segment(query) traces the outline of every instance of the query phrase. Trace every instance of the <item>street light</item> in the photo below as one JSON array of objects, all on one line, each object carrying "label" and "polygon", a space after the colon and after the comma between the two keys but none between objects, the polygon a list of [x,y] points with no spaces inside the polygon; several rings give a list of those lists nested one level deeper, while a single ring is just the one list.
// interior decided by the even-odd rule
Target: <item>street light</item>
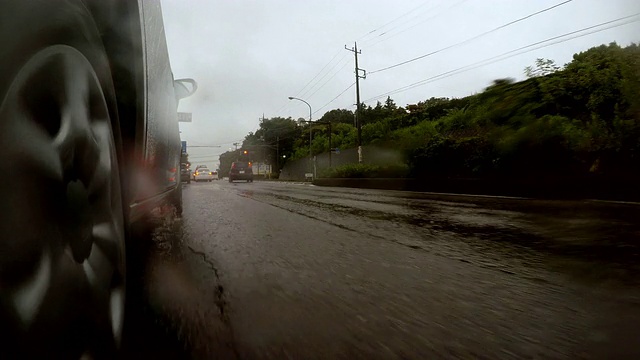
[{"label": "street light", "polygon": [[312,139],[312,127],[311,129],[312,121],[312,109],[310,104],[306,101],[302,99],[295,97],[291,96],[287,98],[290,100],[297,100],[305,103],[309,108],[309,133],[310,141],[309,148],[310,160],[313,161],[312,152],[312,143],[311,145]]}]

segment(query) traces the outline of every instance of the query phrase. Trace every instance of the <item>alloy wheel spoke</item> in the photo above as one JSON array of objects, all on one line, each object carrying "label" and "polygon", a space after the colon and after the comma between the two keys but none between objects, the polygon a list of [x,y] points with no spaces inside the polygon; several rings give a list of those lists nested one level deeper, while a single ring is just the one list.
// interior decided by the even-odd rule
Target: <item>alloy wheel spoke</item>
[{"label": "alloy wheel spoke", "polygon": [[14,168],[27,172],[32,176],[36,174],[52,180],[62,181],[63,171],[60,159],[53,150],[51,139],[40,127],[28,118],[18,118],[8,131],[7,136],[18,140],[9,140],[5,143],[7,147],[6,151],[4,152]]},{"label": "alloy wheel spoke", "polygon": [[94,291],[101,292],[109,291],[114,270],[113,264],[109,259],[105,252],[99,247],[94,244],[91,250],[89,257],[83,262],[82,266],[85,272],[86,278]]},{"label": "alloy wheel spoke", "polygon": [[51,279],[51,258],[49,252],[43,252],[38,264],[37,268],[33,275],[29,280],[24,282],[19,288],[15,290],[13,297],[14,308],[19,316],[23,326],[28,327],[32,322],[36,316],[49,287]]},{"label": "alloy wheel spoke", "polygon": [[54,145],[58,151],[64,168],[69,169],[73,167],[77,157],[82,156],[83,148],[88,145],[88,141],[92,138],[90,134],[88,100],[89,102],[89,80],[84,66],[80,66],[68,56],[63,56],[64,65],[63,68],[65,81],[65,85],[61,108],[61,120],[60,129],[54,139]]},{"label": "alloy wheel spoke", "polygon": [[110,184],[112,179],[113,169],[112,163],[113,161],[108,140],[111,136],[108,121],[99,121],[93,123],[91,127],[92,129],[94,143],[92,144],[96,152],[96,156],[93,157],[94,171],[87,184],[88,190],[91,197],[101,196],[108,199],[111,198]]},{"label": "alloy wheel spoke", "polygon": [[116,225],[113,221],[102,222],[94,225],[92,233],[94,243],[94,247],[96,246],[101,249],[101,250],[108,259],[113,260],[115,264],[117,264],[120,256],[119,249],[120,245],[118,242],[120,235],[116,229]]}]

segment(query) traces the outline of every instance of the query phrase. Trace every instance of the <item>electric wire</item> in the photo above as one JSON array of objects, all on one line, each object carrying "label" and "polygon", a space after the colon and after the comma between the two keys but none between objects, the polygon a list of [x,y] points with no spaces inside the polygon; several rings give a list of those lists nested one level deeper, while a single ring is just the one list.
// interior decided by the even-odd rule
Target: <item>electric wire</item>
[{"label": "electric wire", "polygon": [[[550,38],[515,49],[496,56],[491,57],[472,64],[442,73],[379,95],[370,98],[364,101],[365,103],[414,88],[429,83],[467,71],[491,64],[532,51],[561,43],[614,28],[640,21],[640,18],[633,20],[629,20],[634,17],[638,17],[640,13],[635,14],[598,24]],[[628,20],[623,23],[607,26],[601,29],[594,29],[596,28],[611,24],[622,20]],[[577,34],[586,31],[586,33]]]},{"label": "electric wire", "polygon": [[548,11],[549,11],[566,4],[571,2],[574,0],[567,0],[563,2],[544,9],[512,21],[462,41],[414,58],[389,66],[369,72],[370,75],[404,65],[439,53],[449,49],[463,45],[487,35],[512,25]]},{"label": "electric wire", "polygon": [[312,113],[312,115],[315,114],[326,107],[327,106],[332,103],[340,97],[347,91],[353,87],[356,83],[354,82],[346,88],[340,93],[331,100],[321,107],[316,110],[316,111]]},{"label": "electric wire", "polygon": [[[413,14],[419,9],[423,7],[430,2],[423,2],[422,4],[408,11],[388,22],[382,25],[377,28],[370,31],[356,40],[356,42],[361,41],[368,41],[371,39],[364,39],[368,36],[373,34],[391,24],[407,16],[408,15]],[[393,30],[399,26],[397,26],[385,31],[385,33]],[[383,34],[377,35],[379,36],[385,35]],[[440,5],[433,7],[435,8]]]},{"label": "electric wire", "polygon": [[368,44],[367,47],[370,48],[375,46],[379,44],[405,32],[416,27],[417,26],[422,24],[427,21],[435,18],[439,16],[443,13],[456,7],[468,1],[469,0],[461,0],[438,13],[423,20],[407,28],[395,33],[389,35],[385,37],[381,37],[389,33],[389,30],[383,34],[379,35],[380,39],[372,44]]}]

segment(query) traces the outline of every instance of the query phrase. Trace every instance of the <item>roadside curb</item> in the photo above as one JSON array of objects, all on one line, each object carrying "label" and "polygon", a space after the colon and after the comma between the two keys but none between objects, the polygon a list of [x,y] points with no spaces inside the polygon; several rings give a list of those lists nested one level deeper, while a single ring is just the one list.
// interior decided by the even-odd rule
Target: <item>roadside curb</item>
[{"label": "roadside curb", "polygon": [[614,181],[605,181],[594,179],[509,179],[442,178],[434,177],[425,179],[403,178],[322,178],[313,180],[313,185],[332,187],[342,187],[372,189],[461,194],[556,199],[596,199],[613,201],[640,202],[640,192],[636,182],[631,179],[625,179]]}]

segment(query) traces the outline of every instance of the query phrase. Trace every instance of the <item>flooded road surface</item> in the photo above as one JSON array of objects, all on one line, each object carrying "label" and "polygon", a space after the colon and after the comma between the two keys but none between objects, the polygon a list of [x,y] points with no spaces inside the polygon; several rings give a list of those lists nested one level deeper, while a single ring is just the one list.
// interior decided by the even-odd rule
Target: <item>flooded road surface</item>
[{"label": "flooded road surface", "polygon": [[640,358],[640,205],[589,201],[566,202],[319,187],[303,184],[267,182],[232,183],[220,182],[193,184],[184,187],[184,215],[179,224],[182,272],[168,271],[156,277],[158,292],[153,299],[172,299],[166,310],[190,340],[190,344],[206,344],[193,356],[254,359],[302,359],[351,358],[374,359],[471,358]]}]

